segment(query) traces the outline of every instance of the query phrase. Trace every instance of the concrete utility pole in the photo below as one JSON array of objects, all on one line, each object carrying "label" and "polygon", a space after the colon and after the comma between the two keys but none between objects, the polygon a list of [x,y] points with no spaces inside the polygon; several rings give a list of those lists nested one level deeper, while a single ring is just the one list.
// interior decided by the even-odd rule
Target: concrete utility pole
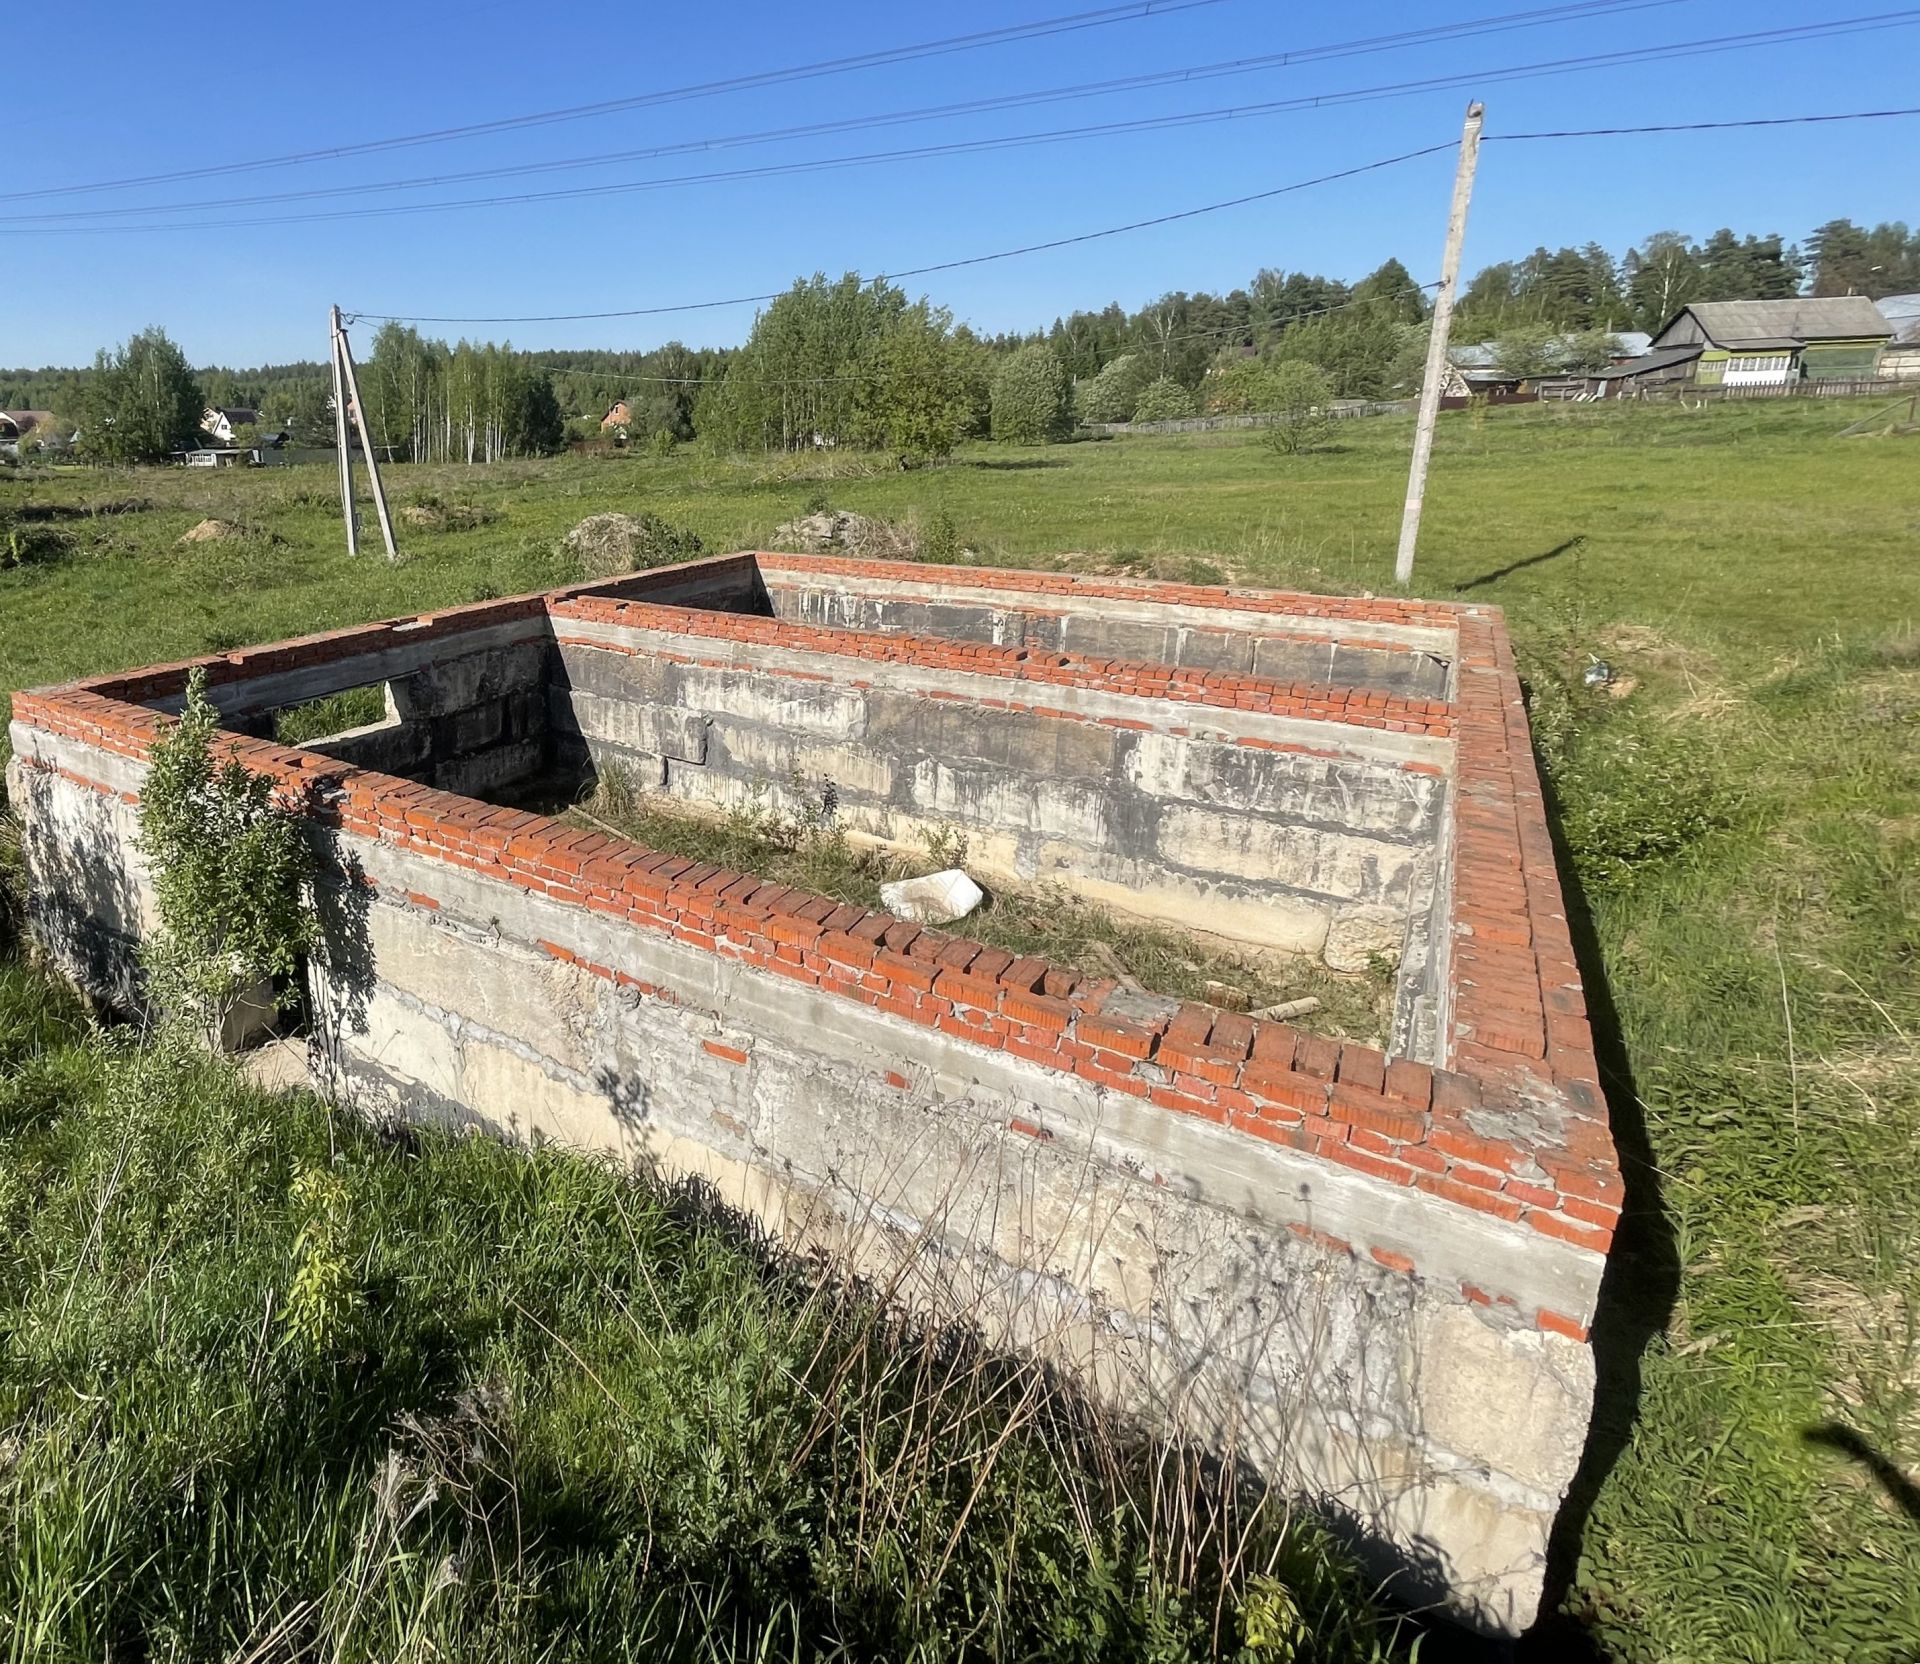
[{"label": "concrete utility pole", "polygon": [[338,324],[338,307],[334,311],[337,331],[336,338],[338,364],[344,371],[355,424],[361,439],[378,519],[388,560],[396,562],[398,557],[378,461],[368,427],[363,403],[358,390],[355,366],[343,325]]},{"label": "concrete utility pole", "polygon": [[1448,350],[1453,306],[1483,122],[1484,105],[1477,101],[1469,104],[1463,129],[1440,282],[1434,304],[1429,345],[1419,405],[1410,475],[1396,558],[1395,579],[1403,588],[1411,583],[1436,418],[1449,363]]},{"label": "concrete utility pole", "polygon": [[343,379],[341,349],[343,331],[339,307],[330,307],[330,357],[334,401],[338,470],[342,508],[350,557],[358,555],[358,533],[353,498],[346,393]]}]

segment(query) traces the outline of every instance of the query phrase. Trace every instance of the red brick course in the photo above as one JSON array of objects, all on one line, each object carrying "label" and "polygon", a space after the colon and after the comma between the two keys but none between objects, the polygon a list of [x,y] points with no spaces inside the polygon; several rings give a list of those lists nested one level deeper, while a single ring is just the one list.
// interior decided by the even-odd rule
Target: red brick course
[{"label": "red brick course", "polygon": [[[1517,678],[1497,614],[1418,603],[1251,596],[1177,586],[1147,586],[1179,602],[1300,614],[1310,599],[1318,616],[1445,624],[1459,629],[1458,699],[1421,731],[1456,732],[1452,1064],[1438,1069],[1192,1003],[1155,1022],[1105,1009],[1116,985],[790,889],[264,741],[231,736],[231,751],[319,820],[664,935],[910,1021],[1104,1084],[1176,1114],[1190,1115],[1604,1254],[1622,1199]],[[171,720],[137,702],[179,693],[188,668],[184,663],[14,696],[15,721],[126,757],[140,759]],[[487,603],[427,616],[406,626],[450,636],[550,609],[555,617],[672,613],[674,624],[795,632],[780,643],[857,656],[907,640],[568,595]],[[371,652],[397,627],[388,623],[205,660],[228,679]],[[1061,670],[1109,683],[1160,668],[942,644],[964,668],[1009,676]],[[993,572],[996,585],[1018,576],[1045,593],[1105,593],[1085,580]],[[707,1054],[750,1067],[747,1052],[708,1040]],[[1406,1255],[1380,1248],[1371,1258],[1397,1271],[1414,1268]],[[618,968],[575,961],[597,976],[642,987]],[[1364,694],[1359,709],[1379,715],[1405,703]],[[1585,1332],[1573,1320],[1545,1312],[1540,1323],[1562,1333]],[[942,583],[987,578],[955,568]],[[1262,685],[1257,696],[1270,702],[1292,695]]]},{"label": "red brick course", "polygon": [[[1335,723],[1374,730],[1446,737],[1452,733],[1451,711],[1444,702],[1406,699],[1374,690],[1290,682],[1233,672],[1211,671],[1075,653],[808,625],[750,615],[706,611],[632,599],[578,596],[553,603],[554,620],[591,622],[653,632],[995,677],[1018,682],[1142,697],[1172,704],[1190,704]],[[618,650],[618,644],[560,634],[563,643]],[[1067,718],[1071,713],[1029,706],[1046,714]],[[1108,723],[1126,726],[1125,718],[1107,718]],[[673,658],[648,647],[649,656]],[[803,674],[783,668],[782,676]],[[930,697],[961,697],[938,692]]]}]

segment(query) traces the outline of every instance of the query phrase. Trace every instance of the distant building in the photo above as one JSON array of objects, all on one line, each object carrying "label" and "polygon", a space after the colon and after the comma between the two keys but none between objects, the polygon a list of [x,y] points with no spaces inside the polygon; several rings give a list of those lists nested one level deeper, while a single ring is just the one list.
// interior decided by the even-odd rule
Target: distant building
[{"label": "distant building", "polygon": [[1894,333],[1881,354],[1880,375],[1883,379],[1901,382],[1920,381],[1920,293],[1880,298],[1875,305]]},{"label": "distant building", "polygon": [[622,398],[615,401],[609,408],[600,422],[601,432],[616,434],[623,437],[632,424],[632,414],[628,400]]},{"label": "distant building", "polygon": [[201,430],[220,445],[234,444],[236,430],[242,427],[259,427],[263,418],[258,410],[244,407],[217,407],[209,406],[202,415]]},{"label": "distant building", "polygon": [[[1590,374],[1582,370],[1557,370],[1535,375],[1518,374],[1500,363],[1500,343],[1496,340],[1458,346],[1450,350],[1448,375],[1443,387],[1443,408],[1460,408],[1476,397],[1495,403],[1530,402],[1538,397],[1561,398],[1578,396]],[[1611,363],[1627,362],[1646,351],[1651,337],[1639,331],[1612,331],[1616,346]],[[1548,341],[1548,350],[1566,353],[1574,348],[1576,336],[1563,334]]]},{"label": "distant building", "polygon": [[37,429],[55,421],[54,412],[43,410],[12,410],[0,412],[0,440],[17,441],[28,436]]},{"label": "distant building", "polygon": [[1790,385],[1798,381],[1870,380],[1878,375],[1881,353],[1894,331],[1871,300],[1861,296],[1696,303],[1685,307],[1652,338],[1651,351],[1698,347],[1690,379],[1696,386],[1753,387]]}]

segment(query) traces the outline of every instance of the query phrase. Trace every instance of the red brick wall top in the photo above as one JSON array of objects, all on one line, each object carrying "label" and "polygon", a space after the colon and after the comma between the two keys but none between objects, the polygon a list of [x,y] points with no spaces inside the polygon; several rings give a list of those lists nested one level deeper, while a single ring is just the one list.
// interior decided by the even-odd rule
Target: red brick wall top
[{"label": "red brick wall top", "polygon": [[1297,592],[1183,584],[1152,580],[987,567],[934,565],[756,551],[753,556],[763,570],[912,581],[918,577],[947,586],[1016,591],[1040,597],[1084,597],[1154,601],[1161,604],[1268,613],[1288,617],[1380,623],[1452,630],[1463,609],[1456,604],[1383,597],[1334,597]]}]

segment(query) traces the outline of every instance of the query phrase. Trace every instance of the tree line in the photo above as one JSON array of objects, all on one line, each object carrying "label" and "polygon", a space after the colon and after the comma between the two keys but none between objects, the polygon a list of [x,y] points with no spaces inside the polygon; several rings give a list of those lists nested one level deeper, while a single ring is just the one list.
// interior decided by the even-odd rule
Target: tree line
[{"label": "tree line", "polygon": [[[854,274],[802,279],[760,313],[744,347],[700,350],[675,341],[648,351],[516,351],[507,344],[437,341],[390,321],[370,341],[360,379],[374,442],[412,460],[481,462],[557,451],[567,440],[595,438],[615,401],[626,401],[623,436],[664,449],[696,439],[730,451],[842,446],[890,452],[906,465],[943,455],[971,436],[1035,441],[1068,433],[1076,423],[1171,419],[1206,411],[1273,411],[1319,386],[1327,398],[1379,399],[1417,388],[1426,346],[1427,289],[1393,258],[1357,282],[1267,267],[1227,294],[1174,291],[1131,311],[1116,303],[1059,317],[1047,328],[983,338],[929,300]],[[1595,242],[1483,266],[1462,289],[1454,339],[1495,341],[1502,366],[1522,374],[1605,363],[1621,330],[1654,330],[1691,301],[1920,291],[1920,228],[1836,219],[1819,226],[1800,247],[1771,234],[1657,232],[1617,256]],[[160,330],[101,353],[91,369],[0,370],[0,408],[51,408],[105,460],[155,459],[194,441],[205,404],[250,407],[303,443],[333,442],[330,372],[319,362],[194,371]],[[1317,381],[1283,367],[1308,365]]]}]

